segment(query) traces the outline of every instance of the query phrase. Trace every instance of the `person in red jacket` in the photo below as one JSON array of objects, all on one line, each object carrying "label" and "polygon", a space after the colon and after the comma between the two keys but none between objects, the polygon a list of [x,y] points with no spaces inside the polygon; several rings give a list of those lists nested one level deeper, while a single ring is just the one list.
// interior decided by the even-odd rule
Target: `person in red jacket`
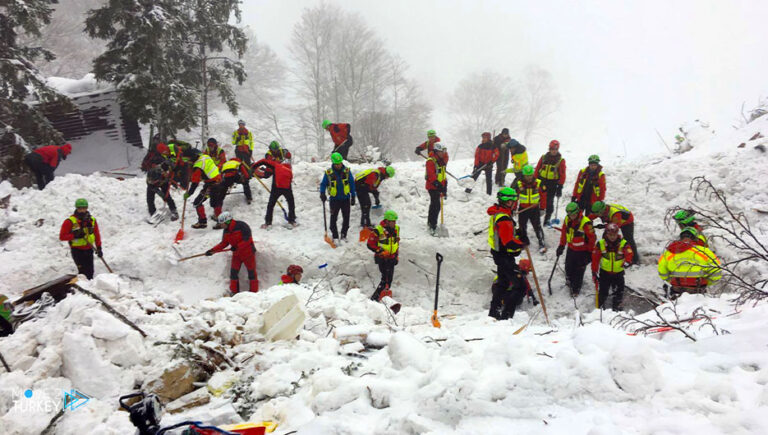
[{"label": "person in red jacket", "polygon": [[428,224],[430,233],[433,237],[437,235],[437,220],[441,205],[441,197],[447,198],[447,189],[446,166],[448,158],[444,145],[439,142],[434,144],[433,151],[429,153],[429,157],[426,162],[426,185],[430,198],[430,202],[428,216]]},{"label": "person in red jacket", "polygon": [[527,277],[532,270],[532,264],[529,259],[521,259],[518,264],[521,274],[525,290],[524,297],[527,297],[529,301],[535,306],[539,303],[535,295],[532,290],[530,283]]},{"label": "person in red jacket", "polygon": [[591,155],[588,159],[588,166],[580,170],[575,183],[572,195],[571,201],[576,202],[581,210],[589,212],[593,204],[598,201],[604,201],[606,192],[606,180],[600,164],[600,158],[596,155]]},{"label": "person in red jacket", "polygon": [[252,202],[252,194],[249,183],[251,177],[251,173],[248,168],[248,165],[244,163],[238,158],[232,158],[226,162],[221,166],[222,184],[222,191],[227,192],[236,183],[242,184],[246,203],[250,205]]},{"label": "person in red jacket", "polygon": [[624,270],[632,261],[634,253],[627,241],[622,238],[619,232],[619,226],[614,223],[609,223],[604,231],[603,238],[595,246],[592,252],[592,259],[591,266],[593,282],[597,283],[599,291],[596,295],[596,308],[603,308],[608,297],[611,289],[615,289],[613,295],[612,306],[613,310],[618,311],[622,302],[624,289]]},{"label": "person in red jacket", "polygon": [[39,190],[43,190],[46,185],[54,180],[54,170],[58,167],[60,160],[65,160],[72,150],[71,144],[67,143],[63,146],[51,145],[40,147],[29,153],[24,158],[25,163],[29,166],[35,177]]},{"label": "person in red jacket", "polygon": [[369,193],[373,195],[376,206],[380,206],[379,192],[378,187],[382,181],[394,176],[395,170],[391,165],[386,167],[372,168],[358,172],[355,176],[355,189],[361,209],[361,227],[371,227],[370,216],[371,202]]},{"label": "person in red jacket", "polygon": [[559,151],[560,144],[558,140],[552,140],[549,145],[549,151],[545,154],[541,156],[535,168],[534,177],[540,179],[548,192],[546,203],[546,210],[543,223],[547,226],[550,222],[550,218],[554,210],[554,197],[560,198],[562,194],[562,190],[566,177],[566,163]]},{"label": "person in red jacket", "polygon": [[277,161],[283,163],[291,163],[292,153],[287,149],[282,147],[278,141],[274,140],[269,144],[269,150],[265,154],[265,158],[271,160]]},{"label": "person in red jacket", "polygon": [[540,211],[546,202],[548,194],[541,180],[534,178],[534,168],[530,165],[525,165],[522,169],[522,176],[513,183],[512,187],[517,193],[519,203],[517,207],[520,233],[527,235],[527,225],[529,221],[532,225],[538,241],[540,252],[546,252],[546,248],[544,238],[544,234],[540,220]]},{"label": "person in red jacket", "polygon": [[282,275],[279,285],[286,284],[299,284],[303,274],[303,268],[300,266],[292,264],[288,266],[286,274]]},{"label": "person in red jacket", "polygon": [[342,155],[343,159],[346,160],[350,148],[353,144],[353,139],[350,134],[351,130],[351,125],[347,123],[332,123],[327,119],[322,122],[322,128],[328,131],[334,144],[334,148],[331,154],[337,152]]},{"label": "person in red jacket", "polygon": [[436,130],[428,130],[427,135],[427,141],[426,141],[419,145],[415,148],[415,152],[417,155],[421,155],[422,151],[427,150],[428,152],[427,154],[431,153],[434,149],[434,145],[442,140],[436,135]]},{"label": "person in red jacket", "polygon": [[[499,149],[495,147],[489,132],[485,132],[481,134],[482,139],[482,143],[476,147],[472,179],[477,180],[481,172],[485,171],[486,187],[487,195],[491,195],[492,191],[493,179],[492,173],[493,169],[493,165],[499,157]],[[465,193],[471,193],[472,188],[466,188]]]},{"label": "person in red jacket", "polygon": [[560,242],[556,252],[557,257],[561,256],[567,244],[568,249],[565,260],[566,285],[570,288],[573,298],[579,295],[583,281],[583,276],[587,266],[591,261],[591,255],[596,242],[596,237],[591,220],[584,216],[578,205],[574,202],[570,202],[566,207],[567,215],[562,225]]},{"label": "person in red jacket", "polygon": [[399,251],[399,227],[397,223],[398,216],[396,212],[392,210],[387,210],[384,215],[384,218],[374,229],[367,242],[368,249],[374,253],[374,261],[379,267],[381,274],[381,279],[370,300],[378,301],[387,296],[392,297],[391,286],[395,267],[398,263]]},{"label": "person in red jacket", "polygon": [[205,253],[206,256],[210,256],[217,252],[223,252],[227,246],[230,246],[233,253],[231,262],[230,275],[230,291],[233,295],[239,292],[239,287],[238,272],[244,264],[248,272],[249,286],[250,292],[258,292],[259,286],[256,270],[256,250],[254,244],[250,227],[244,221],[235,221],[232,216],[228,211],[223,211],[218,218],[218,223],[222,224],[224,229],[221,242],[216,245]]},{"label": "person in red jacket", "polygon": [[274,174],[265,217],[265,222],[260,228],[267,228],[271,226],[274,208],[280,196],[285,198],[288,204],[288,222],[295,227],[296,225],[295,204],[292,189],[292,167],[290,163],[284,163],[264,158],[253,164],[257,175],[262,179]]},{"label": "person in red jacket", "polygon": [[94,250],[98,257],[102,257],[103,253],[99,228],[96,219],[92,217],[88,211],[88,202],[85,198],[80,198],[75,201],[75,212],[66,220],[62,224],[59,237],[61,241],[67,241],[70,247],[72,257],[76,265],[79,274],[85,275],[88,279],[92,279],[94,274],[94,269],[93,258]]},{"label": "person in red jacket", "polygon": [[227,157],[225,152],[218,144],[215,138],[212,137],[207,140],[206,148],[203,151],[203,153],[211,157],[216,165],[221,170],[223,164],[227,161]]}]

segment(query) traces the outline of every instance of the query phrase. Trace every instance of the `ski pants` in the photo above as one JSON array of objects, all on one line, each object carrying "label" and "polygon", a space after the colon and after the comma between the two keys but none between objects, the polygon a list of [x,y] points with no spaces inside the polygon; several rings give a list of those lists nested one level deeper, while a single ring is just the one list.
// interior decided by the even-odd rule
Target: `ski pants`
[{"label": "ski pants", "polygon": [[290,188],[276,188],[273,186],[270,193],[265,216],[265,222],[268,226],[272,224],[273,212],[279,197],[284,197],[288,204],[288,221],[291,223],[295,223],[296,219],[295,212],[295,203],[292,191]]},{"label": "ski pants", "polygon": [[242,185],[245,198],[248,202],[252,201],[252,194],[249,183],[249,180],[247,179],[243,181],[239,175],[237,176],[231,176],[223,178],[223,190],[226,194],[235,183],[238,183]]},{"label": "ski pants", "polygon": [[349,227],[350,217],[350,198],[337,200],[331,199],[330,201],[330,229],[332,233],[332,237],[335,239],[339,239],[339,234],[337,226],[338,213],[341,211],[343,219],[341,231],[341,238],[346,238]]},{"label": "ski pants", "polygon": [[493,167],[493,162],[489,162],[482,170],[480,167],[475,167],[472,175],[472,178],[476,181],[480,175],[481,172],[485,172],[486,192],[489,196],[492,194],[493,179],[492,175]]},{"label": "ski pants", "polygon": [[346,159],[347,161],[347,156],[350,148],[353,144],[353,139],[351,135],[350,135],[343,143],[335,147],[333,151],[331,152],[337,152],[342,155],[345,161]]},{"label": "ski pants", "polygon": [[509,152],[505,146],[501,146],[500,149],[500,153],[498,158],[496,161],[496,171],[495,180],[497,185],[501,187],[505,187],[505,182],[506,170],[508,166],[509,158]]},{"label": "ski pants", "polygon": [[170,182],[165,183],[158,186],[147,184],[146,197],[149,214],[150,216],[155,214],[156,210],[155,203],[155,196],[157,195],[166,202],[171,212],[176,212],[176,205],[170,193]]},{"label": "ski pants", "polygon": [[239,286],[238,273],[241,267],[245,265],[248,274],[249,284],[249,292],[258,292],[259,286],[256,271],[256,264],[255,249],[253,249],[251,253],[244,258],[243,258],[237,253],[233,254],[231,262],[230,277],[230,290],[233,294],[239,292]]},{"label": "ski pants", "polygon": [[214,210],[214,215],[217,217],[222,212],[223,198],[226,193],[226,189],[223,183],[209,183],[204,185],[204,186],[200,193],[194,198],[193,205],[195,206],[199,222],[207,222],[204,205],[203,205],[206,199],[210,198],[209,204]]},{"label": "ski pants", "polygon": [[507,254],[492,250],[491,252],[497,269],[497,277],[492,286],[492,299],[490,305],[489,316],[499,320],[508,319],[514,317],[515,307],[521,303],[525,293],[525,287],[522,275],[515,261],[515,257]]},{"label": "ski pants", "polygon": [[558,180],[542,180],[542,185],[545,186],[545,190],[547,193],[546,210],[544,218],[545,223],[549,222],[554,210],[554,206],[556,194],[558,186]]},{"label": "ski pants", "polygon": [[35,177],[39,190],[43,190],[46,185],[54,180],[54,168],[44,162],[42,156],[37,153],[33,152],[26,155],[24,158],[25,163],[29,166]]},{"label": "ski pants", "polygon": [[428,224],[430,229],[435,229],[437,226],[437,221],[441,206],[440,203],[441,191],[437,190],[428,190],[430,198],[430,202],[428,212]]},{"label": "ski pants", "polygon": [[639,255],[634,237],[634,223],[626,224],[620,228],[623,238],[626,240],[633,252],[633,264],[639,264]]},{"label": "ski pants", "polygon": [[360,205],[361,211],[361,215],[360,226],[367,227],[371,226],[370,216],[371,204],[370,194],[374,195],[376,205],[379,205],[379,191],[372,191],[363,183],[356,183],[356,189],[357,199]]},{"label": "ski pants", "polygon": [[[385,258],[376,256],[374,259],[379,268],[381,275],[380,283],[372,296],[371,300],[379,300],[385,290],[390,290],[395,267],[398,263],[398,258]],[[390,292],[383,295],[391,295],[391,290]]]},{"label": "ski pants", "polygon": [[[520,233],[527,236],[527,225],[530,220],[533,228],[540,247],[544,247],[544,235],[540,220],[540,210],[537,204],[537,206],[522,212],[518,216],[520,227]],[[526,205],[520,204],[519,208],[524,209],[531,205]]]},{"label": "ski pants", "polygon": [[93,279],[94,271],[94,252],[91,248],[83,249],[71,248],[71,254],[78,270],[78,274],[81,274],[85,276],[89,279]]},{"label": "ski pants", "polygon": [[613,310],[618,311],[623,300],[624,286],[624,272],[612,273],[600,270],[599,277],[599,290],[596,296],[596,308],[603,308],[613,288],[613,295],[612,306]]},{"label": "ski pants", "polygon": [[587,267],[591,262],[591,251],[576,251],[569,248],[566,251],[565,264],[566,282],[569,286],[573,295],[579,295],[583,282],[584,273]]}]

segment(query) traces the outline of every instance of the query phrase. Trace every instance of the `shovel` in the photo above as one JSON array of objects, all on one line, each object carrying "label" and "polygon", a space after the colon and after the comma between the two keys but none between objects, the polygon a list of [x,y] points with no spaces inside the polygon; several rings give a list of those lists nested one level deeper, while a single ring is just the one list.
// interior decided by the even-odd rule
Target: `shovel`
[{"label": "shovel", "polygon": [[440,225],[438,229],[438,237],[446,238],[449,237],[449,233],[448,229],[444,226],[443,197],[441,194],[440,201]]},{"label": "shovel", "polygon": [[184,237],[184,226],[185,214],[187,199],[184,200],[184,201],[182,213],[181,220],[180,228],[175,237],[174,243],[179,243]]},{"label": "shovel", "polygon": [[[290,222],[287,212],[279,199],[277,199],[277,203],[283,212],[284,218],[286,221]],[[261,179],[261,178],[257,177],[256,178],[259,182],[267,191],[267,192],[271,194],[271,191]]]},{"label": "shovel", "polygon": [[561,223],[560,219],[557,218],[559,210],[559,201],[560,197],[558,197],[556,203],[557,204],[555,208],[555,218],[551,219],[549,223],[551,225],[549,226],[558,225]]},{"label": "shovel", "polygon": [[550,325],[544,299],[542,294],[540,288],[535,269],[533,261],[529,250],[526,245],[525,249],[528,259],[531,265],[531,269],[534,280],[542,309],[546,319],[547,325]]},{"label": "shovel", "polygon": [[323,207],[323,213],[324,223],[325,233],[324,238],[325,242],[329,244],[333,249],[336,249],[336,245],[328,235],[327,222],[326,212],[325,201],[322,201]]},{"label": "shovel", "polygon": [[376,232],[368,227],[365,227],[360,230],[359,237],[359,242],[363,242],[369,239],[371,235],[375,233]]},{"label": "shovel", "polygon": [[[178,264],[180,262],[186,261],[190,259],[201,257],[206,255],[206,251],[202,253],[197,254],[190,256],[184,257],[182,258],[168,257],[168,260],[174,265]],[[230,249],[223,249],[225,250],[219,252],[225,252],[232,250]],[[213,252],[215,253],[213,254],[218,253],[218,252]]]},{"label": "shovel", "polygon": [[443,256],[439,253],[436,253],[437,268],[436,281],[434,308],[433,314],[431,318],[432,326],[438,328],[442,328],[440,323],[437,315],[438,307],[439,287],[440,273],[441,264],[443,260]]}]

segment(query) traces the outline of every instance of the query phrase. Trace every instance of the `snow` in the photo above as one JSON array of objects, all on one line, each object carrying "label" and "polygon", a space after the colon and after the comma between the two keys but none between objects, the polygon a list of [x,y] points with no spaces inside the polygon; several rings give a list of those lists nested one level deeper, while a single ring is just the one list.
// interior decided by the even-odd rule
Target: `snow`
[{"label": "snow", "polygon": [[[278,422],[278,433],[366,434],[383,433],[483,434],[768,433],[768,358],[764,328],[768,304],[733,307],[730,293],[712,297],[683,295],[677,309],[683,318],[700,307],[713,316],[715,327],[690,325],[695,344],[676,331],[634,336],[611,324],[616,313],[594,311],[594,293],[588,281],[576,303],[566,294],[562,272],[556,270],[551,283],[554,296],[547,296],[547,280],[553,268],[553,248],[546,254],[532,253],[552,325],[526,300],[511,321],[496,321],[486,316],[494,267],[484,234],[472,235],[487,226],[486,207],[492,203],[478,184],[466,203],[463,188],[451,179],[444,217],[452,237],[443,240],[427,235],[423,162],[394,163],[398,175],[382,184],[382,203],[400,214],[401,260],[395,270],[394,297],[404,305],[394,321],[383,305],[368,300],[379,278],[370,253],[357,239],[359,208],[352,210],[350,242],[333,251],[323,240],[323,225],[317,189],[325,164],[296,163],[294,189],[300,226],[292,230],[283,227],[279,210],[271,230],[260,230],[267,194],[253,182],[254,206],[246,206],[240,194],[227,197],[224,207],[251,225],[256,243],[260,293],[222,297],[228,285],[229,253],[173,264],[167,258],[204,252],[220,240],[220,231],[186,229],[186,239],[172,249],[179,222],[146,225],[145,180],[71,174],[57,177],[44,191],[0,185],[0,197],[11,194],[10,207],[0,213],[0,220],[13,234],[0,251],[0,291],[15,300],[24,289],[75,270],[66,245],[58,241],[58,231],[77,197],[88,198],[103,235],[105,259],[117,274],[108,274],[97,259],[95,280],[80,279],[79,285],[94,291],[149,334],[146,339],[108,313],[95,300],[76,292],[53,307],[44,318],[24,323],[12,336],[0,339],[0,349],[14,371],[0,374],[0,429],[11,434],[39,434],[59,409],[61,390],[75,388],[93,397],[84,408],[66,412],[52,433],[132,434],[127,413],[117,411],[117,396],[146,385],[173,363],[173,346],[155,344],[174,340],[219,349],[233,361],[207,382],[208,390],[223,393],[205,405],[163,418],[166,425],[187,418],[221,424],[245,420]],[[703,174],[728,193],[728,204],[747,215],[764,243],[768,224],[751,209],[768,204],[763,182],[768,156],[754,148],[762,139],[748,141],[758,127],[768,132],[766,116],[737,131],[702,135],[691,151],[677,156],[647,156],[638,162],[603,158],[609,201],[627,206],[636,214],[636,238],[643,264],[627,271],[627,285],[643,290],[660,288],[654,261],[675,231],[664,226],[666,209],[694,200],[689,181]],[[262,313],[284,297],[295,294],[308,317],[297,340],[268,341],[261,335]],[[430,325],[435,285],[435,251],[444,254],[438,312],[442,329]],[[281,275],[292,262],[305,267],[303,284],[276,286]],[[584,160],[566,150],[569,189]],[[450,162],[448,170],[460,176],[472,169],[470,159]],[[723,258],[733,258],[733,248],[713,239],[714,250]],[[547,228],[547,246],[556,247],[558,233]],[[31,410],[26,400],[57,405]],[[764,277],[768,271],[755,268],[744,273]],[[187,225],[195,220],[193,209],[187,204]],[[32,400],[21,395],[27,388],[35,392]],[[532,161],[544,151],[529,150]]]}]

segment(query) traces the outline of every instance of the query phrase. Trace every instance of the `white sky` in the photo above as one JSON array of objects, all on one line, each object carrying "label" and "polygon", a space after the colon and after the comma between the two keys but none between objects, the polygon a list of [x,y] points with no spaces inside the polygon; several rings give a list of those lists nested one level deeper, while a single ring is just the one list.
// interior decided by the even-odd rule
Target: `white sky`
[{"label": "white sky", "polygon": [[[388,49],[404,58],[411,66],[411,76],[419,82],[436,110],[433,116],[434,126],[447,143],[447,116],[440,109],[459,81],[470,72],[490,68],[516,77],[528,63],[546,67],[553,75],[563,99],[562,109],[548,131],[566,147],[584,151],[623,154],[624,143],[629,154],[664,151],[654,129],[658,129],[670,145],[679,124],[697,119],[707,120],[715,130],[725,129],[738,119],[742,102],[752,108],[759,97],[768,95],[768,32],[764,31],[768,20],[768,1],[671,1],[598,1],[334,0],[336,4],[349,11],[358,12],[386,43]],[[244,23],[255,29],[260,41],[267,44],[287,61],[290,35],[304,8],[321,3],[313,0],[244,0]],[[535,139],[530,145],[541,151],[551,137]]]}]

